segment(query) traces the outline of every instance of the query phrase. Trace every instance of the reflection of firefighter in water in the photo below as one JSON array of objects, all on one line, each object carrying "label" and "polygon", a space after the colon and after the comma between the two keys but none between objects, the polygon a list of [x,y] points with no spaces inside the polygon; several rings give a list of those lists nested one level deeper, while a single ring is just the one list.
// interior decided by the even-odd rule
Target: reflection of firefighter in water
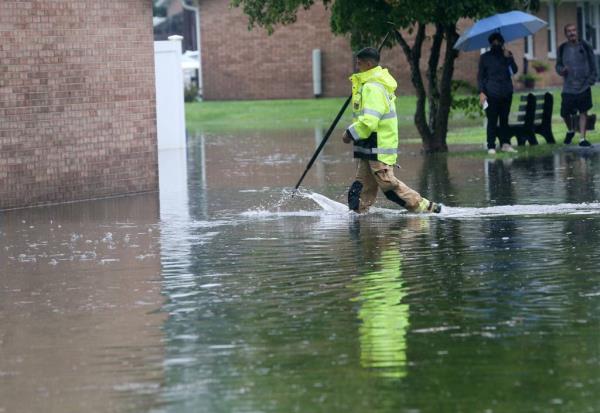
[{"label": "reflection of firefighter in water", "polygon": [[[402,302],[407,294],[402,277],[402,259],[397,241],[379,246],[380,241],[392,238],[397,239],[400,231],[404,233],[404,227],[395,232],[392,237],[385,237],[379,231],[374,234],[360,233],[360,220],[353,223],[359,250],[360,267],[369,269],[360,274],[353,282],[352,287],[359,294],[353,299],[359,304],[358,317],[361,323],[359,328],[360,362],[363,367],[374,369],[378,376],[397,379],[405,377],[407,373],[407,348],[406,337],[409,326],[409,305]],[[409,221],[410,225],[416,225],[416,229],[411,229],[408,233],[412,235],[417,234],[426,222],[420,218]],[[368,226],[366,231],[372,231],[374,227]]]},{"label": "reflection of firefighter in water", "polygon": [[360,306],[358,316],[362,323],[359,329],[361,353],[360,360],[363,367],[377,369],[378,375],[393,378],[403,378],[406,374],[406,335],[409,325],[409,305],[401,303],[406,294],[403,288],[401,277],[401,258],[398,251],[391,250],[381,253],[380,268],[366,273],[357,281],[356,286],[360,292],[356,299]]}]

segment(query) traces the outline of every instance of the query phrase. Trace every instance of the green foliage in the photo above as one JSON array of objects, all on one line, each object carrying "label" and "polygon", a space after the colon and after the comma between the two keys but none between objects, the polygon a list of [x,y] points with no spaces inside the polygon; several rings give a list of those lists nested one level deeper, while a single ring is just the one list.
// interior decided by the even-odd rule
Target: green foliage
[{"label": "green foliage", "polygon": [[167,15],[167,8],[164,6],[157,6],[157,0],[153,0],[153,16],[156,17],[166,17]]},{"label": "green foliage", "polygon": [[531,67],[538,73],[542,73],[548,71],[550,67],[551,66],[547,63],[542,61],[534,61],[530,62]]},{"label": "green foliage", "polygon": [[527,88],[532,88],[535,86],[535,82],[540,79],[539,77],[534,74],[530,73],[524,73],[526,74],[522,74],[516,79],[521,83]]},{"label": "green foliage", "polygon": [[518,81],[522,82],[534,80],[533,81],[539,80],[539,77],[534,74],[530,73],[524,73],[526,74],[522,74],[518,77]]},{"label": "green foliage", "polygon": [[458,112],[462,112],[467,118],[472,119],[482,117],[484,113],[479,101],[479,96],[477,87],[473,86],[469,82],[462,80],[452,80],[451,84],[452,96],[452,100],[451,107],[452,113]]},{"label": "green foliage", "polygon": [[[517,8],[537,9],[540,0],[368,0],[320,0],[327,7],[332,7],[331,26],[334,33],[350,35],[353,47],[377,44],[382,40],[392,27],[408,29],[419,23],[424,24],[436,23],[446,25],[455,25],[460,18],[479,18],[492,14]],[[256,26],[265,27],[269,33],[273,32],[276,26],[290,24],[296,21],[297,10],[310,8],[316,0],[230,0],[231,7],[241,7],[249,19],[249,28]]]},{"label": "green foliage", "polygon": [[[280,24],[285,25],[296,22],[296,13],[300,8],[307,9],[314,5],[314,0],[230,0],[231,7],[242,7],[243,12],[249,17],[249,30],[256,25],[265,28],[270,35],[274,30],[275,26]],[[330,0],[325,0],[324,3],[328,3]]]},{"label": "green foliage", "polygon": [[198,87],[194,84],[190,84],[190,85],[184,87],[184,101],[187,102],[194,102],[198,100],[198,91],[199,91]]}]

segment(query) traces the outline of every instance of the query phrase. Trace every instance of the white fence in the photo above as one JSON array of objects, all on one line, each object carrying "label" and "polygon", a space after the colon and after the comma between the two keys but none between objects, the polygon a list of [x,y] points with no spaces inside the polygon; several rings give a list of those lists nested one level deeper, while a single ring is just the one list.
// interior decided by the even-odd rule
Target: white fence
[{"label": "white fence", "polygon": [[183,78],[181,64],[181,41],[176,41],[154,41],[155,60],[156,98],[158,149],[170,149],[185,148],[186,144],[183,86]]},{"label": "white fence", "polygon": [[168,221],[185,219],[188,215],[187,170],[187,156],[182,69],[181,64],[181,41],[158,41],[154,42],[155,56],[156,107],[157,115],[158,153],[160,206],[161,219]]}]

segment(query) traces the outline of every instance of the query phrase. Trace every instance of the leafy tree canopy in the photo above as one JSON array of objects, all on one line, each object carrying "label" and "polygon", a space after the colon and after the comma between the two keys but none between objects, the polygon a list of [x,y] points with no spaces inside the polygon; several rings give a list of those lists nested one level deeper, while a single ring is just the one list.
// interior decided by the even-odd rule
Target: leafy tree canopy
[{"label": "leafy tree canopy", "polygon": [[[320,0],[324,5],[332,9],[331,25],[334,33],[341,34],[350,34],[353,46],[376,43],[388,33],[390,28],[410,28],[416,24],[431,24],[453,25],[461,18],[469,18],[476,19],[500,12],[518,8],[537,8],[540,0],[368,0]],[[277,25],[285,25],[295,22],[298,9],[307,9],[314,5],[315,0],[230,0],[233,7],[241,7],[249,19],[249,27],[260,26],[272,33]]]}]

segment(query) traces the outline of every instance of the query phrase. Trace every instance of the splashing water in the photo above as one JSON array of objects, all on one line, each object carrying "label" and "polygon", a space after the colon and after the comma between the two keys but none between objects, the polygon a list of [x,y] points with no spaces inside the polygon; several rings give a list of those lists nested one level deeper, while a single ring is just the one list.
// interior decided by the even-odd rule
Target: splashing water
[{"label": "splashing water", "polygon": [[309,193],[303,193],[302,196],[311,199],[315,202],[325,211],[333,213],[349,213],[348,206],[328,198],[323,195],[316,193],[313,192]]},{"label": "splashing water", "polygon": [[[600,214],[600,202],[578,204],[566,203],[551,205],[532,204],[528,205],[509,205],[486,207],[453,207],[443,206],[441,214],[426,214],[431,217],[462,219],[491,217],[498,216],[528,216],[551,215],[587,215]],[[272,208],[246,211],[241,215],[248,216],[313,216],[334,215],[347,217],[356,213],[348,210],[348,206],[315,192],[283,190],[281,197]],[[312,200],[321,210],[307,210],[281,211],[282,207],[289,204],[298,198]],[[405,216],[424,215],[411,213],[403,209],[393,209],[374,207],[370,209],[370,214],[377,214],[387,216]]]},{"label": "splashing water", "polygon": [[[284,189],[281,196],[274,205],[266,209],[262,208],[254,209],[243,212],[241,216],[254,217],[291,216],[336,216],[347,217],[351,212],[346,205],[330,199],[323,195],[312,192],[306,192],[301,190],[295,191]],[[320,208],[315,210],[306,210],[294,208],[293,203],[299,200],[311,200]],[[292,208],[292,210],[283,210],[284,207]]]},{"label": "splashing water", "polygon": [[526,205],[508,205],[478,208],[460,207],[443,207],[442,212],[440,216],[447,218],[476,218],[496,216],[528,216],[551,215],[587,215],[600,214],[600,202],[575,204],[571,203],[564,203],[552,205],[542,205],[538,204]]}]

